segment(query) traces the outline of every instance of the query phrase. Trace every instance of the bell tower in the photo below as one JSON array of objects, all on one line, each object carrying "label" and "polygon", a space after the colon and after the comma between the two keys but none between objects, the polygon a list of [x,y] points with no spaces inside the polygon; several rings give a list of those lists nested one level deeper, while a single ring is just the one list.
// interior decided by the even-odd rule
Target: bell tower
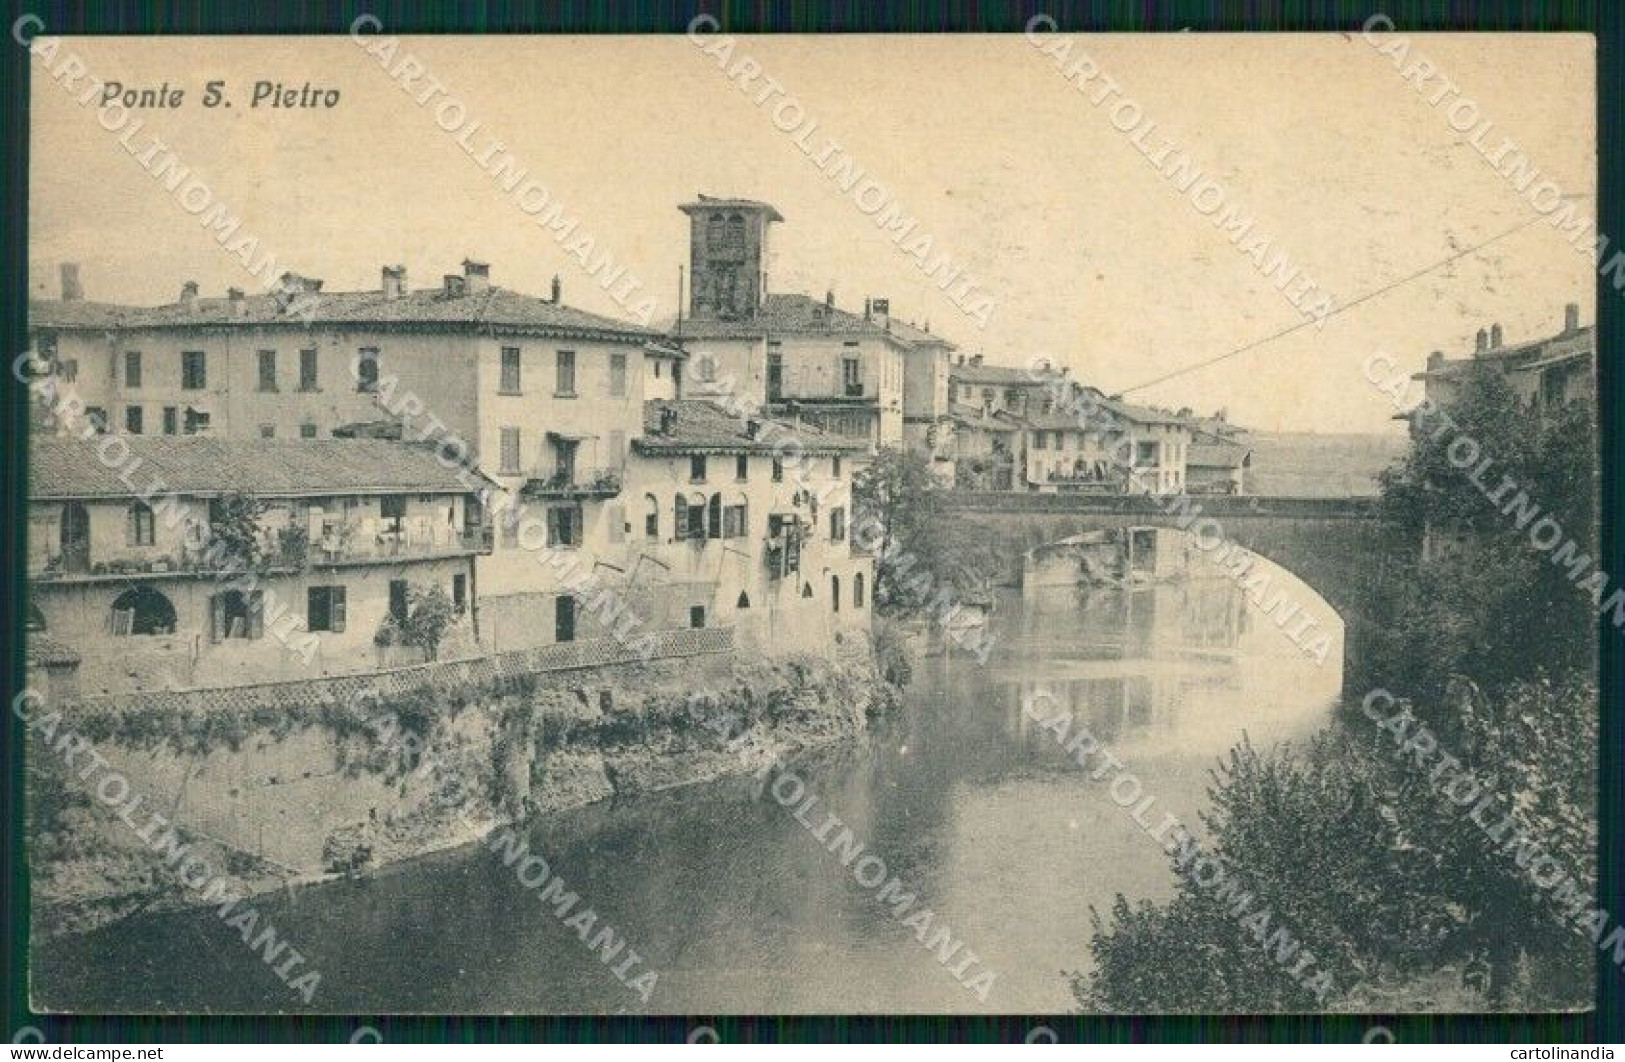
[{"label": "bell tower", "polygon": [[770,223],[784,221],[777,209],[766,203],[742,199],[718,199],[703,195],[679,208],[690,217],[691,232],[689,316],[696,320],[746,320],[754,317],[766,294],[766,263]]}]

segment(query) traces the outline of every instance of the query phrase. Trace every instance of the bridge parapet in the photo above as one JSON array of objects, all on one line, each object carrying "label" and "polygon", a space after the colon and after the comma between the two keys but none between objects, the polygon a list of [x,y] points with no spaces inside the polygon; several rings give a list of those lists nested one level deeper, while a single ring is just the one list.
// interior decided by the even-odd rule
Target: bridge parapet
[{"label": "bridge parapet", "polygon": [[1228,516],[1312,519],[1377,520],[1377,499],[1369,496],[1335,497],[1263,496],[1249,495],[1193,495],[1177,500],[1174,496],[1137,494],[1099,495],[1023,492],[973,491],[951,491],[943,497],[948,508],[965,511],[1011,513],[1175,517],[1195,511],[1222,520]]}]

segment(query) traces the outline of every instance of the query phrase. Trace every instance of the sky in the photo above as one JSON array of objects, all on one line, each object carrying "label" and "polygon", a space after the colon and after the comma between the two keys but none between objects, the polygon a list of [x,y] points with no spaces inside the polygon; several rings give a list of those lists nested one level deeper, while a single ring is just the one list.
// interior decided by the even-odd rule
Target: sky
[{"label": "sky", "polygon": [[[968,353],[1017,367],[1042,354],[1112,393],[1257,341],[1303,320],[1296,308],[1044,55],[1020,36],[739,37],[732,57],[752,56],[819,125],[814,144],[832,136],[993,299],[985,328],[965,314],[773,121],[773,106],[761,107],[685,37],[407,38],[401,42],[482,126],[474,143],[501,142],[672,315],[688,247],[687,219],[676,207],[701,193],[767,200],[786,218],[772,230],[769,290],[833,295],[848,310],[885,296],[895,317],[929,325]],[[413,287],[430,286],[470,257],[490,263],[493,283],[541,295],[558,273],[566,303],[613,317],[628,315],[360,46],[341,38],[96,38],[65,41],[98,77],[134,88],[184,88],[181,107],[143,110],[140,143],[160,137],[290,270],[324,279],[328,291],[376,288],[381,265],[405,263]],[[1073,57],[1086,52],[1179,150],[1189,152],[1235,206],[1342,306],[1529,219],[1534,208],[1360,35],[1180,35],[1077,37]],[[1465,356],[1478,329],[1499,321],[1509,341],[1557,332],[1568,301],[1594,320],[1595,266],[1542,222],[1307,329],[1132,395],[1141,402],[1214,411],[1262,431],[1397,432],[1392,400],[1367,383],[1362,366],[1377,352],[1410,371],[1432,350]],[[173,301],[189,279],[207,296],[259,285],[35,59],[30,150],[30,294],[55,295],[59,262],[80,262],[87,298],[149,305]],[[1569,195],[1595,196],[1594,39],[1577,35],[1418,35],[1413,42],[1487,117]],[[334,109],[250,108],[254,82],[338,90]],[[231,108],[201,106],[208,81],[223,80]]]}]

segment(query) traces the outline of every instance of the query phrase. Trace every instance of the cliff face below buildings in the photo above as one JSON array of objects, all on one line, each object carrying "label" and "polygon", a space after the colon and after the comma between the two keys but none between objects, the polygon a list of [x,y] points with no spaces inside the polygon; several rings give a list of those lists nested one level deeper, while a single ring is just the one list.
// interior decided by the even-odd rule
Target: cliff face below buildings
[{"label": "cliff face below buildings", "polygon": [[[515,676],[476,686],[433,683],[374,699],[336,696],[269,708],[136,701],[115,709],[63,709],[63,725],[88,739],[109,766],[87,780],[58,757],[53,743],[29,733],[30,862],[35,931],[43,936],[83,931],[139,912],[218,904],[201,866],[243,896],[354,874],[477,840],[494,827],[592,803],[753,771],[797,749],[853,737],[894,702],[895,690],[881,681],[868,654],[850,654],[838,663],[818,657],[771,659],[724,654]],[[111,802],[97,783],[114,771],[128,782],[129,797]]]}]

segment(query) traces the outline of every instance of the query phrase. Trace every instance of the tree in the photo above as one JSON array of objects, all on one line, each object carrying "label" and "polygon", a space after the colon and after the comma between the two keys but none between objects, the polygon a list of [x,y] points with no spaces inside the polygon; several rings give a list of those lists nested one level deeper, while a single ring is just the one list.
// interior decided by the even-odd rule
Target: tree
[{"label": "tree", "polygon": [[267,559],[261,521],[269,506],[263,499],[248,493],[231,493],[214,500],[209,508],[209,553],[223,555],[223,561],[227,566],[244,571],[262,571]]},{"label": "tree", "polygon": [[[1383,475],[1381,509],[1389,524],[1414,542],[1448,543],[1453,548],[1386,559],[1372,575],[1364,604],[1374,632],[1348,688],[1362,692],[1379,686],[1398,695],[1380,725],[1364,712],[1358,694],[1307,747],[1259,752],[1242,742],[1215,776],[1206,824],[1209,844],[1230,880],[1242,883],[1254,910],[1266,906],[1333,974],[1341,994],[1370,1010],[1414,1001],[1416,981],[1450,967],[1491,1007],[1542,1009],[1581,1006],[1591,997],[1593,942],[1579,924],[1595,893],[1597,696],[1593,601],[1486,493],[1508,477],[1587,554],[1595,556],[1597,472],[1593,410],[1577,405],[1543,421],[1519,402],[1498,372],[1477,364],[1466,372],[1446,428],[1436,413],[1423,422],[1408,455]],[[1133,906],[1123,897],[1094,920],[1094,975],[1073,980],[1079,1001],[1107,1010],[1298,1009],[1317,1004],[1247,929],[1231,894],[1181,875],[1172,902]],[[1432,747],[1460,762],[1442,773],[1440,759],[1404,742],[1426,727]]]},{"label": "tree", "polygon": [[447,632],[455,620],[456,612],[448,594],[439,584],[431,584],[426,587],[413,586],[408,589],[408,613],[400,626],[402,643],[422,648],[428,660],[437,659],[439,648]]},{"label": "tree", "polygon": [[946,490],[921,454],[886,448],[853,480],[854,540],[874,548],[876,557],[874,598],[879,609],[895,613],[919,609],[939,590],[983,590],[998,571],[999,556],[989,535],[949,516],[941,505]]}]

